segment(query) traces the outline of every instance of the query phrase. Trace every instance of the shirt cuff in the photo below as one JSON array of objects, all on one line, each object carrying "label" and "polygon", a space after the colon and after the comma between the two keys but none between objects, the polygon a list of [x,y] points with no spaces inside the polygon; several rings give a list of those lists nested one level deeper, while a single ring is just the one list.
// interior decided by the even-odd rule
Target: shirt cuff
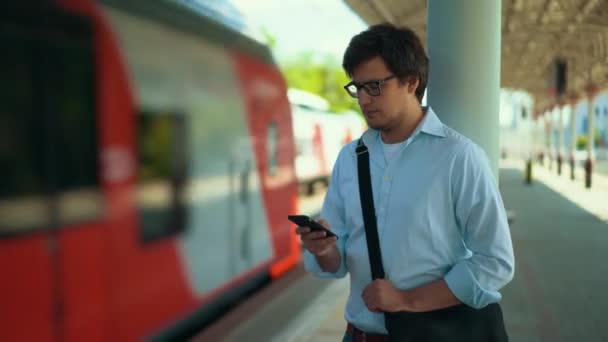
[{"label": "shirt cuff", "polygon": [[490,291],[483,289],[467,265],[467,260],[463,260],[458,263],[448,272],[444,278],[449,288],[452,292],[460,301],[469,306],[478,309],[482,308],[489,304],[501,301],[501,294],[497,291]]},{"label": "shirt cuff", "polygon": [[305,270],[311,273],[320,278],[341,278],[345,276],[347,272],[344,258],[343,247],[338,244],[338,248],[340,252],[341,258],[341,264],[339,269],[335,273],[329,272],[322,270],[317,261],[315,256],[307,250],[304,250],[304,264]]}]

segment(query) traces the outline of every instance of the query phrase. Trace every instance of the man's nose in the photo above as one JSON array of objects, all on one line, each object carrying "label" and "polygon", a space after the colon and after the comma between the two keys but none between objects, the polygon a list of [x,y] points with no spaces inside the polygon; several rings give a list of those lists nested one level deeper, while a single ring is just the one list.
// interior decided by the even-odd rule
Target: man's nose
[{"label": "man's nose", "polygon": [[358,94],[358,100],[359,106],[363,107],[364,106],[371,103],[372,101],[371,97],[365,90],[361,89]]}]

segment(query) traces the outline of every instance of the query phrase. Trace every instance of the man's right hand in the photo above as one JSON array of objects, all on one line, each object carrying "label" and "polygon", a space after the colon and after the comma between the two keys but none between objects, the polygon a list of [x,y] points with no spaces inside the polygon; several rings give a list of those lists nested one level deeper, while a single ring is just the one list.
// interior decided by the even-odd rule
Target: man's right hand
[{"label": "man's right hand", "polygon": [[[311,231],[309,227],[297,227],[296,232],[300,237],[304,248],[314,255],[318,257],[322,257],[328,255],[333,251],[337,249],[336,243],[338,238],[334,237],[326,237],[326,233],[322,231]],[[319,223],[329,230],[330,228],[325,220],[320,220]]]}]

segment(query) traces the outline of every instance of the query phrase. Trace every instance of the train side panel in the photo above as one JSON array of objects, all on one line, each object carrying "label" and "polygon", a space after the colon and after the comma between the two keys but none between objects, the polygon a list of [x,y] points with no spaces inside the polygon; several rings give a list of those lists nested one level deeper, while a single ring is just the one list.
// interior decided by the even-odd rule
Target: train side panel
[{"label": "train side panel", "polygon": [[287,92],[285,83],[280,73],[275,67],[251,58],[241,53],[233,53],[236,68],[240,78],[239,82],[241,91],[244,95],[244,103],[247,109],[247,119],[254,148],[261,185],[265,216],[269,218],[268,227],[272,240],[272,246],[274,253],[274,263],[271,270],[271,275],[276,278],[293,267],[300,259],[300,245],[293,226],[286,218],[290,213],[297,213],[297,183],[294,166],[295,146],[293,135],[290,106],[286,96]]},{"label": "train side panel", "polygon": [[[289,224],[277,222],[276,214],[288,215],[288,210],[280,208],[276,212],[264,209],[268,200],[289,204],[295,202],[295,194],[289,193],[295,183],[289,174],[290,142],[285,128],[290,128],[288,112],[280,112],[281,105],[286,103],[283,81],[276,71],[244,53],[229,51],[209,40],[145,18],[133,16],[114,9],[106,9],[121,46],[135,97],[136,137],[140,162],[135,205],[139,217],[135,224],[144,241],[141,248],[152,252],[162,239],[173,241],[177,260],[165,273],[170,275],[165,285],[159,284],[154,293],[140,294],[141,306],[146,300],[149,313],[161,310],[155,298],[176,292],[169,282],[185,284],[188,304],[172,311],[185,315],[256,275],[271,271],[275,273],[274,261],[296,252],[293,234],[277,239],[275,235],[278,231],[289,232]],[[276,98],[257,97],[258,105],[251,106],[246,95],[249,70],[257,70],[255,92],[265,85],[258,83],[266,77],[267,85],[277,89]],[[280,151],[280,176],[267,174],[266,156],[267,141],[274,150]],[[153,234],[164,227],[158,227],[159,217],[174,225],[168,229],[176,231],[175,240],[162,236],[147,238],[141,234]],[[133,261],[133,270],[125,270],[123,279],[131,279],[146,260]],[[146,158],[144,146],[160,141],[164,136],[169,146],[156,146]],[[169,173],[158,168],[153,161],[173,163]],[[298,258],[295,254],[278,270],[283,271],[294,265]],[[141,281],[158,281],[158,273],[140,276]],[[269,116],[267,111],[255,110],[261,106],[265,108],[280,110]],[[137,298],[138,293],[130,293],[119,301]],[[163,324],[155,319],[149,326]],[[155,317],[172,317],[168,312]],[[169,151],[183,151],[177,157]],[[134,288],[126,284],[122,288]]]}]

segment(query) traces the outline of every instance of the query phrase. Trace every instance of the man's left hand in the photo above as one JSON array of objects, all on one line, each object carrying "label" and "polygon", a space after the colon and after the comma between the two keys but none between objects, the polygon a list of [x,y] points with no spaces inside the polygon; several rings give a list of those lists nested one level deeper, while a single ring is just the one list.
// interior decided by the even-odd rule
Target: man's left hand
[{"label": "man's left hand", "polygon": [[396,288],[391,284],[391,282],[385,279],[376,279],[365,288],[362,294],[362,298],[368,309],[373,312],[387,312],[408,311],[409,301],[407,291],[403,291]]}]

